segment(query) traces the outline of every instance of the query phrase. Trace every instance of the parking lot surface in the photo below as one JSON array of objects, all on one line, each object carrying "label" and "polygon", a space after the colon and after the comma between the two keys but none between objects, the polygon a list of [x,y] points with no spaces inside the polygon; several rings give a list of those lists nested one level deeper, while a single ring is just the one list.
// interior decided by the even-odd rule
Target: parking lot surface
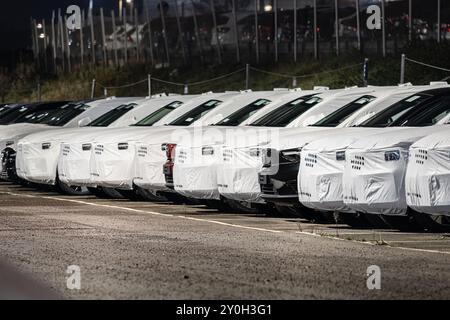
[{"label": "parking lot surface", "polygon": [[[20,272],[29,275],[49,288],[52,293],[62,298],[101,299],[311,299],[320,298],[343,299],[417,299],[450,299],[450,236],[446,234],[408,233],[390,230],[357,230],[344,225],[321,225],[294,218],[281,218],[239,213],[223,213],[198,205],[190,205],[98,199],[92,196],[75,197],[65,196],[50,190],[44,191],[3,182],[0,186],[0,258]],[[72,265],[79,266],[81,271],[81,290],[67,289],[67,268]],[[373,265],[380,267],[381,290],[369,290],[367,286],[367,268]]]}]

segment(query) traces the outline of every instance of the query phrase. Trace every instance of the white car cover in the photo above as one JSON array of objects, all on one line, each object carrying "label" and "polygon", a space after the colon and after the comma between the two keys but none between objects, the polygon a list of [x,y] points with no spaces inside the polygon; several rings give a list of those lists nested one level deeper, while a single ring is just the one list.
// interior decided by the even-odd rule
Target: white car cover
[{"label": "white car cover", "polygon": [[447,130],[449,125],[436,125],[432,126],[416,128],[412,127],[386,128],[383,133],[376,134],[359,140],[348,147],[346,151],[346,157],[343,178],[343,196],[345,205],[353,210],[375,214],[400,215],[405,215],[407,211],[405,188],[405,177],[409,156],[409,148],[416,141],[430,134]]},{"label": "white car cover", "polygon": [[406,198],[407,205],[416,211],[433,215],[445,215],[450,216],[450,128],[418,140],[410,148],[410,154],[405,178]]},{"label": "white car cover", "polygon": [[285,149],[296,148],[320,136],[326,135],[330,128],[308,127],[306,128],[287,128],[281,129],[275,134],[270,134],[271,140],[267,140],[263,139],[251,146],[232,146],[228,145],[223,147],[222,156],[222,160],[219,164],[217,173],[218,189],[221,195],[231,200],[255,203],[265,203],[261,198],[261,191],[258,179],[258,173],[261,169],[263,164],[262,156],[260,152],[262,148],[271,148],[279,150]]},{"label": "white car cover", "polygon": [[83,118],[88,122],[123,104],[127,104],[135,101],[140,98],[108,98],[87,103],[90,107],[85,111],[69,122],[63,127],[55,127],[39,125],[34,125],[35,129],[29,130],[25,133],[15,136],[15,141],[17,141],[16,170],[19,177],[26,180],[38,183],[47,184],[55,184],[57,161],[59,156],[61,139],[64,139],[64,134],[73,135],[82,132],[94,132],[100,128],[80,128],[76,126]]},{"label": "white car cover", "polygon": [[175,163],[173,169],[173,179],[174,189],[181,195],[192,198],[216,200],[220,199],[220,195],[217,183],[217,166],[222,162],[223,152],[222,148],[225,141],[235,138],[242,142],[242,137],[250,138],[262,135],[261,131],[268,131],[272,128],[266,128],[262,130],[257,127],[248,127],[247,125],[255,121],[268,113],[285,104],[296,99],[320,92],[316,91],[295,91],[282,94],[274,92],[260,92],[248,97],[247,101],[242,101],[244,105],[252,102],[257,99],[270,99],[272,102],[261,109],[251,116],[237,127],[217,127],[205,128],[201,135],[203,139],[196,139],[193,141],[181,142],[177,143],[175,157]]},{"label": "white car cover", "polygon": [[[92,155],[92,144],[98,135],[83,131],[64,135],[64,141],[61,145],[61,151],[58,160],[58,171],[61,182],[73,186],[87,186],[94,185],[91,178],[91,172],[90,167]],[[186,102],[196,97],[194,96],[181,96],[169,95],[171,96],[154,97],[137,102],[137,107],[111,124],[108,128],[124,128],[168,106],[175,109],[180,107]],[[105,128],[99,128],[101,133],[105,133]],[[159,125],[166,124],[162,121],[158,121]],[[161,119],[167,118],[170,113]]]},{"label": "white car cover", "polygon": [[[143,164],[148,166],[147,157],[144,161],[136,162],[143,159],[136,160],[138,154],[143,154],[143,152],[138,152],[143,146],[147,148],[151,166],[154,157],[159,165],[159,169],[162,175],[162,166],[164,162],[159,159],[162,158],[165,160],[165,152],[161,150],[161,145],[174,131],[186,128],[178,126],[166,126],[162,127],[154,127],[128,128],[119,132],[116,131],[103,134],[95,139],[93,146],[91,165],[91,171],[92,183],[99,186],[121,189],[133,189],[133,181],[137,177],[147,177],[140,172],[136,172],[137,167],[140,171]],[[234,96],[242,94],[238,92],[227,92],[225,93],[215,93],[205,94],[191,100],[187,103],[169,114],[170,119],[163,119],[170,123],[198,106],[215,101],[221,102],[220,104],[202,116],[199,120],[189,119],[192,121],[191,126],[196,126],[207,125],[217,122],[227,115],[235,111],[235,106],[226,102],[232,100]]]},{"label": "white car cover", "polygon": [[342,178],[345,162],[345,149],[352,143],[363,137],[370,136],[377,132],[383,132],[381,128],[338,128],[333,130],[327,135],[316,140],[312,141],[301,150],[299,170],[297,180],[299,200],[304,206],[318,210],[343,211],[350,211],[344,205],[342,193]]},{"label": "white car cover", "polygon": [[[210,126],[198,127],[184,131],[178,131],[173,134],[167,135],[165,140],[156,139],[154,143],[139,143],[137,147],[136,166],[136,176],[134,182],[137,186],[144,188],[153,193],[164,190],[167,190],[165,178],[162,168],[167,159],[166,154],[161,148],[161,143],[173,143],[177,144],[177,153],[180,152],[183,156],[174,158],[181,160],[185,157],[186,162],[180,163],[177,169],[181,169],[184,163],[187,171],[180,174],[180,171],[174,172],[177,178],[174,182],[181,192],[187,187],[196,186],[196,182],[202,182],[198,178],[187,183],[186,178],[192,177],[201,171],[196,170],[203,168],[205,163],[209,163],[214,159],[206,158],[203,164],[201,162],[203,157],[194,160],[200,160],[194,164],[188,160],[188,154],[191,154],[190,148],[194,146],[194,150],[201,150],[203,145],[206,145],[213,149],[222,143],[226,136],[237,128],[232,126]],[[224,103],[229,106],[224,106],[227,110],[226,114],[222,112],[220,121],[235,112],[256,101],[270,100],[272,102],[253,114],[245,121],[240,125],[242,126],[248,123],[249,119],[265,114],[265,111],[273,105],[283,103],[287,97],[298,96],[299,92],[293,92],[286,90],[281,91],[249,92],[244,92]],[[208,185],[203,185],[204,188],[208,189]],[[216,157],[219,153],[213,151]],[[203,173],[207,176],[209,172]]]},{"label": "white car cover", "polygon": [[[362,96],[376,92],[376,91],[386,89],[381,87],[368,87],[364,88],[348,88],[344,90],[335,90],[325,91],[316,95],[322,99],[322,101],[289,123],[286,128],[277,128],[280,133],[280,141],[277,143],[278,136],[273,134],[275,130],[270,131],[274,137],[269,141],[265,141],[261,137],[260,142],[246,145],[241,143],[239,146],[225,145],[223,149],[224,160],[228,157],[232,157],[233,161],[223,161],[218,165],[217,181],[220,194],[225,197],[233,200],[247,202],[263,202],[260,196],[260,187],[258,181],[258,173],[261,169],[262,161],[260,156],[253,156],[259,153],[253,149],[258,148],[259,143],[264,148],[263,144],[282,145],[282,132],[288,128],[296,128],[310,125],[318,121],[352,101]],[[310,130],[325,132],[327,128],[306,127],[306,133]]]},{"label": "white car cover", "polygon": [[[353,211],[344,204],[342,185],[342,179],[345,162],[345,151],[349,145],[364,137],[373,135],[374,128],[360,128],[348,128],[332,136],[323,138],[312,142],[302,150],[299,171],[297,180],[299,196],[299,201],[304,205],[314,209],[326,211]],[[362,120],[356,121],[358,116],[366,119],[415,93],[434,87],[443,86],[439,84],[435,84],[428,86],[402,86],[372,93],[377,98],[356,112],[341,124],[341,126],[355,125]]]}]

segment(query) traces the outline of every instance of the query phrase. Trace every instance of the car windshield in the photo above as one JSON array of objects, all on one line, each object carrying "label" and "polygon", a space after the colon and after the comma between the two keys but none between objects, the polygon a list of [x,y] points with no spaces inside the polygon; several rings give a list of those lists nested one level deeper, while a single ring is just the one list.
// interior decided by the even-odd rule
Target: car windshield
[{"label": "car windshield", "polygon": [[396,121],[396,123],[393,123],[393,126],[397,125],[402,126],[429,126],[434,125],[444,118],[450,114],[450,99],[449,95],[444,97],[441,97],[427,104],[426,107],[410,116],[406,119],[401,118]]},{"label": "car windshield", "polygon": [[19,123],[38,123],[54,112],[55,112],[62,106],[66,105],[68,103],[60,102],[53,102],[40,105],[27,105],[17,108],[0,119],[0,124]]},{"label": "car windshield", "polygon": [[282,127],[288,125],[292,121],[322,101],[322,98],[315,96],[305,96],[292,101],[270,112],[261,118],[250,125],[253,126]]},{"label": "car windshield", "polygon": [[318,127],[336,127],[348,118],[352,114],[360,109],[372,101],[376,99],[376,97],[369,95],[365,95],[351,102],[339,109],[324,118],[318,122],[312,125]]},{"label": "car windshield", "polygon": [[90,124],[87,125],[90,127],[107,127],[126,114],[132,110],[136,107],[136,104],[125,104],[127,105],[122,105],[104,114],[90,123]]},{"label": "car windshield", "polygon": [[7,105],[4,105],[0,106],[0,117],[4,116],[6,114],[12,110],[14,109],[10,107],[7,106]]},{"label": "car windshield", "polygon": [[197,120],[201,118],[212,110],[216,107],[222,103],[222,101],[216,100],[210,100],[198,106],[189,112],[185,114],[176,120],[170,123],[170,125],[179,126],[188,126],[195,122]]},{"label": "car windshield", "polygon": [[175,101],[167,105],[152,113],[140,121],[133,125],[136,126],[152,126],[157,122],[159,121],[171,112],[183,104],[183,103],[179,101]]},{"label": "car windshield", "polygon": [[244,107],[225,118],[219,122],[214,125],[219,126],[236,126],[240,124],[251,116],[259,110],[270,103],[272,101],[265,99],[259,99]]},{"label": "car windshield", "polygon": [[53,126],[63,126],[76,117],[88,109],[90,105],[82,104],[68,104],[57,109],[53,112],[49,112],[49,113],[45,118],[41,118],[39,123],[48,125]]},{"label": "car windshield", "polygon": [[358,126],[363,127],[385,127],[389,126],[393,124],[404,115],[408,115],[410,111],[414,110],[418,106],[432,98],[433,96],[425,94],[415,94],[400,101],[392,105],[381,112],[365,121]]}]

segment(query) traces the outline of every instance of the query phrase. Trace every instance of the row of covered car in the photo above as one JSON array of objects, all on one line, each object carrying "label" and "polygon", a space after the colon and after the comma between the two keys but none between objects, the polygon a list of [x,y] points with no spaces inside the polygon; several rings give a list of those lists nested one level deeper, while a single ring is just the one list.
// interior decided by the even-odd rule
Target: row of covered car
[{"label": "row of covered car", "polygon": [[314,221],[341,222],[360,228],[386,228],[447,231],[450,226],[450,91],[448,83],[437,82],[415,87],[410,84],[386,87],[369,86],[329,90],[325,87],[316,87],[311,90],[276,89],[272,91],[207,93],[199,95],[160,95],[144,98],[110,98],[101,100],[0,106],[0,146],[2,153],[2,173],[4,178],[35,185],[54,185],[62,192],[75,195],[91,193],[98,197],[153,201],[171,201],[187,203],[200,203],[216,209],[298,216]]}]

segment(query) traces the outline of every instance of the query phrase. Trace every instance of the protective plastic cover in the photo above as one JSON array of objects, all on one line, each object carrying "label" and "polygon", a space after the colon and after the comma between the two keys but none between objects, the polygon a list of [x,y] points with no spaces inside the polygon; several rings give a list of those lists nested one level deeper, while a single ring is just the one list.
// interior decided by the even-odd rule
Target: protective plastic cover
[{"label": "protective plastic cover", "polygon": [[386,128],[383,132],[358,141],[348,147],[346,157],[343,179],[343,189],[344,203],[353,210],[377,214],[404,215],[407,210],[405,191],[405,177],[408,160],[409,148],[413,143],[427,135],[445,130],[446,126],[436,125],[431,127],[411,128]]},{"label": "protective plastic cover", "polygon": [[277,130],[277,135],[273,134],[270,141],[262,139],[260,143],[256,143],[251,146],[224,146],[222,153],[222,160],[217,169],[217,180],[219,193],[225,197],[232,200],[248,202],[261,203],[265,202],[261,198],[261,192],[258,178],[258,174],[262,167],[262,157],[260,152],[262,148],[273,148],[279,150],[287,149],[304,145],[310,140],[325,134],[330,128],[312,127],[305,128],[282,128]]},{"label": "protective plastic cover", "polygon": [[450,216],[450,128],[441,132],[430,135],[414,143],[410,148],[410,159],[408,163],[405,180],[406,194],[406,199],[408,206],[417,211],[434,215],[445,215]]},{"label": "protective plastic cover", "polygon": [[304,205],[310,208],[327,211],[351,211],[344,205],[342,191],[342,178],[345,162],[345,150],[349,145],[362,137],[369,136],[382,129],[364,128],[340,128],[330,130],[329,135],[325,136],[313,141],[304,147],[301,152],[301,157],[297,181],[299,197],[299,201]]}]

